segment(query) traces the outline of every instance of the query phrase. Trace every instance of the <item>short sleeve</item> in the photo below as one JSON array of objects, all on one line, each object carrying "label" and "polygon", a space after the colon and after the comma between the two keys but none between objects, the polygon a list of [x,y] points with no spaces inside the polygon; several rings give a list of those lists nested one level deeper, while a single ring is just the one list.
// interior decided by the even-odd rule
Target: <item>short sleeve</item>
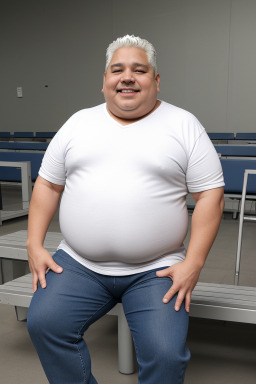
[{"label": "short sleeve", "polygon": [[39,175],[48,181],[55,184],[60,185],[65,185],[66,179],[65,158],[66,156],[67,144],[69,140],[69,131],[71,133],[79,118],[79,111],[69,118],[65,124],[64,124],[53,138],[50,143],[47,149],[43,158],[41,166],[39,170]]},{"label": "short sleeve", "polygon": [[194,193],[216,188],[221,187],[225,185],[223,175],[221,164],[217,153],[214,147],[205,130],[203,130],[200,135],[196,141],[188,160],[188,165],[186,175],[186,181],[189,193]]},{"label": "short sleeve", "polygon": [[43,158],[41,166],[39,170],[39,175],[43,178],[52,183],[59,185],[65,185],[65,163],[64,161],[65,157],[64,153],[64,149],[61,144],[61,131],[59,131],[54,137],[51,141],[47,149]]}]

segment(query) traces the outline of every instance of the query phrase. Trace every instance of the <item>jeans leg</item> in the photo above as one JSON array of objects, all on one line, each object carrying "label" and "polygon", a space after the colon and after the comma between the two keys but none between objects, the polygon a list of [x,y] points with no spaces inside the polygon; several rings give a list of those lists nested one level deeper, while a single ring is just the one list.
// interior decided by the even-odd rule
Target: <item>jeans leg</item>
[{"label": "jeans leg", "polygon": [[160,278],[156,276],[156,270],[142,275],[134,284],[133,283],[125,293],[122,298],[123,305],[127,320],[133,336],[136,353],[139,366],[139,384],[182,384],[184,381],[185,372],[190,356],[190,352],[186,346],[186,342],[189,316],[185,309],[183,304],[179,312],[174,311],[175,296],[168,304],[163,304],[162,299],[164,295],[173,283],[169,277]]},{"label": "jeans leg", "polygon": [[63,251],[57,251],[54,257],[55,261],[63,267],[63,271],[60,275],[50,271],[46,274],[47,286],[44,290],[40,286],[32,298],[29,310],[27,324],[28,330],[50,384],[98,384],[91,372],[91,364],[89,352],[83,337],[85,330],[94,322],[110,310],[116,303],[110,293],[93,273],[78,263]]}]

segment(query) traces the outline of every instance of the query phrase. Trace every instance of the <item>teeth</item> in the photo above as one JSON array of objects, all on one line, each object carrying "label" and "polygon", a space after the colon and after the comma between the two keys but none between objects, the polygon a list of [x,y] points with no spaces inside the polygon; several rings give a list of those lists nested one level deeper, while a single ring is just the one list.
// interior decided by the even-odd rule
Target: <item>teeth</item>
[{"label": "teeth", "polygon": [[122,93],[131,93],[135,92],[135,90],[121,90]]}]

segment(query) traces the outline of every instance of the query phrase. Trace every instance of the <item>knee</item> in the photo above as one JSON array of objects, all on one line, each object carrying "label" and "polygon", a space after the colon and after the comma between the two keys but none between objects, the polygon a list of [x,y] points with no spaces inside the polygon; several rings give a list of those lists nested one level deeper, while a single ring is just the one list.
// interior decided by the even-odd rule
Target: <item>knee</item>
[{"label": "knee", "polygon": [[30,336],[32,340],[40,333],[44,324],[44,318],[43,314],[42,314],[39,306],[35,305],[33,305],[33,300],[29,308],[27,319],[27,329]]},{"label": "knee", "polygon": [[54,311],[51,311],[49,307],[48,308],[41,303],[36,301],[32,300],[31,304],[29,308],[27,319],[27,329],[32,341],[35,341],[42,338],[47,334],[54,334],[58,326],[58,317],[54,315]]},{"label": "knee", "polygon": [[190,353],[185,343],[176,343],[174,342],[170,343],[168,339],[163,340],[159,340],[159,339],[154,341],[151,348],[146,347],[146,352],[148,356],[147,360],[153,362],[158,368],[162,366],[165,371],[169,367],[177,367],[175,368],[181,367],[187,364],[190,358]]},{"label": "knee", "polygon": [[164,365],[171,367],[183,367],[185,363],[186,364],[187,364],[190,358],[190,354],[189,350],[186,345],[178,346],[174,344],[165,348],[162,344],[160,351],[159,349],[158,351],[159,357],[158,362],[159,360],[164,363]]},{"label": "knee", "polygon": [[156,352],[155,359],[155,369],[161,371],[162,379],[165,378],[163,382],[183,383],[186,369],[190,359],[190,352],[186,345],[180,347],[174,344],[172,345],[160,345]]}]

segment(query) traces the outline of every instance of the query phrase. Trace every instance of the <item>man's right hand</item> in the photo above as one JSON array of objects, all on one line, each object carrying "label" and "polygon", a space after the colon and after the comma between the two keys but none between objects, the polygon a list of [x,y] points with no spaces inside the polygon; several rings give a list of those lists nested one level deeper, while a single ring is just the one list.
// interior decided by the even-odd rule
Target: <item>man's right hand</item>
[{"label": "man's right hand", "polygon": [[29,267],[31,272],[33,276],[32,284],[33,292],[36,292],[37,288],[38,280],[42,288],[46,288],[46,278],[45,280],[46,271],[49,269],[56,273],[61,273],[63,270],[63,268],[56,264],[53,259],[51,255],[47,250],[43,248],[37,249],[28,249],[28,257]]}]

